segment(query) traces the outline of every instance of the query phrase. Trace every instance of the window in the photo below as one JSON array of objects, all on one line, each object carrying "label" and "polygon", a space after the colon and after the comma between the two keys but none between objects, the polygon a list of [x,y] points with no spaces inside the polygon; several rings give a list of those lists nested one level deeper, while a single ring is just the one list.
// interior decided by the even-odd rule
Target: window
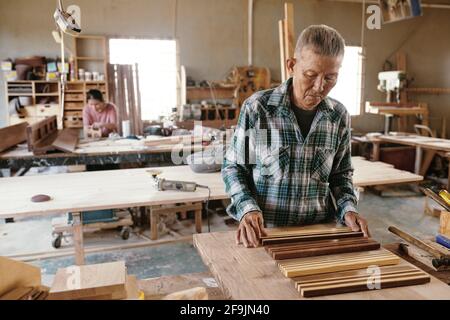
[{"label": "window", "polygon": [[361,110],[362,78],[362,48],[357,46],[346,46],[344,59],[342,65],[337,83],[333,89],[329,94],[329,96],[344,104],[351,116],[352,115],[359,115]]},{"label": "window", "polygon": [[154,40],[132,39],[111,39],[109,43],[110,59],[110,63],[115,64],[138,64],[139,82],[141,97],[141,104],[142,120],[158,120],[161,115],[169,115],[177,104],[177,53],[175,40]]}]

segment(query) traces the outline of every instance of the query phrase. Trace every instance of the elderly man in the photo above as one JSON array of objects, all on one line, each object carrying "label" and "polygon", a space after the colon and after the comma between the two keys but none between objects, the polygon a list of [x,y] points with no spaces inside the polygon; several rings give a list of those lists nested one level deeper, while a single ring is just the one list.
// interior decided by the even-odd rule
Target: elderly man
[{"label": "elderly man", "polygon": [[304,30],[298,39],[294,58],[288,59],[287,65],[292,77],[276,88],[256,93],[244,102],[237,127],[226,154],[222,170],[222,174],[227,191],[233,201],[226,211],[240,222],[236,238],[238,243],[242,243],[247,247],[258,247],[260,237],[266,234],[265,227],[291,226],[326,222],[334,219],[348,226],[355,231],[361,231],[369,237],[367,222],[356,211],[357,201],[352,182],[353,169],[351,164],[350,117],[345,107],[337,101],[326,96],[336,84],[344,54],[345,44],[344,40],[336,30],[324,25],[313,25]]}]

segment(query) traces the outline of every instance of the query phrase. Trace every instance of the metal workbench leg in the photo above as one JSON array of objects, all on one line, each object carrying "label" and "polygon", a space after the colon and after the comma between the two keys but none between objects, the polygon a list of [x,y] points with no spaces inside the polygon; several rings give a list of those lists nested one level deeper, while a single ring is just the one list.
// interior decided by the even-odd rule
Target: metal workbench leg
[{"label": "metal workbench leg", "polygon": [[75,251],[75,261],[76,265],[84,265],[85,263],[85,257],[84,252],[83,239],[82,220],[81,213],[72,213],[72,218],[73,218],[72,222],[73,230],[73,236]]},{"label": "metal workbench leg", "polygon": [[420,170],[421,166],[422,158],[423,151],[421,147],[420,146],[416,146],[416,150],[415,167],[415,174],[420,174]]}]

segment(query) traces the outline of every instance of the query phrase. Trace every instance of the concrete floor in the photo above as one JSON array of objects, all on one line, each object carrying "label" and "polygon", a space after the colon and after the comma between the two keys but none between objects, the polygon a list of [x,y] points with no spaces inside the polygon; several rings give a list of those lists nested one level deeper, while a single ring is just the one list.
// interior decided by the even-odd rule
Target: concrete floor
[{"label": "concrete floor", "polygon": [[[388,226],[395,225],[407,231],[423,237],[432,237],[437,233],[439,226],[439,218],[423,215],[425,197],[416,195],[399,197],[394,191],[394,196],[379,196],[367,190],[361,196],[359,208],[360,213],[368,220],[372,236],[383,244],[400,241],[387,230]],[[109,261],[125,260],[131,274],[135,274],[141,279],[178,274],[204,272],[206,268],[191,243],[187,241],[148,247],[132,248],[98,253],[86,254],[87,263],[99,263]],[[30,254],[34,252],[60,252],[71,247],[71,242],[63,243],[63,248],[56,250],[51,247],[51,219],[34,218],[22,220],[12,224],[5,224],[0,221],[0,256],[9,255]],[[150,242],[134,234],[125,242],[119,236],[118,231],[103,231],[85,235],[85,247],[90,248],[95,247]],[[45,284],[51,284],[52,277],[58,268],[68,266],[74,263],[73,257],[69,256],[64,257],[50,258],[31,262],[42,268]],[[211,219],[211,231],[235,230],[236,226],[225,225],[223,216],[214,215]],[[178,236],[187,236],[194,233],[194,226],[191,220],[182,222],[177,231]],[[161,237],[162,241],[176,240],[173,235],[167,234]],[[203,231],[208,229],[205,220]],[[149,237],[149,231],[145,230],[144,235]]]}]

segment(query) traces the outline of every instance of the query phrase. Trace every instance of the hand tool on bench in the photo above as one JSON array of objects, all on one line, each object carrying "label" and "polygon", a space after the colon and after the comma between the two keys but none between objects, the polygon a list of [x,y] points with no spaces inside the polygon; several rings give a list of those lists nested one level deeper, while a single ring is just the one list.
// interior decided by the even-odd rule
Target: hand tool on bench
[{"label": "hand tool on bench", "polygon": [[394,226],[391,226],[387,229],[391,232],[395,234],[404,240],[431,254],[435,258],[432,261],[433,266],[437,268],[441,266],[450,266],[450,256],[442,254],[442,253],[429,245],[423,241],[403,231]]}]

